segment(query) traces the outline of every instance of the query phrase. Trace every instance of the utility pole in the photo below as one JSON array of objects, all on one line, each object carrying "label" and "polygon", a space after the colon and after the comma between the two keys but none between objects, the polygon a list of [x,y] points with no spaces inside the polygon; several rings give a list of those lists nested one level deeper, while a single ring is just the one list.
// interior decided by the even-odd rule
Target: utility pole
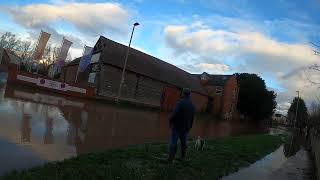
[{"label": "utility pole", "polygon": [[297,119],[299,104],[299,99],[300,99],[299,95],[299,91],[296,91],[298,95],[298,97],[296,107],[295,119],[294,124],[294,129],[296,126]]},{"label": "utility pole", "polygon": [[140,25],[140,24],[136,22],[136,23],[133,24],[133,27],[129,43],[126,54],[123,68],[122,73],[121,79],[118,92],[118,96],[116,98],[116,102],[118,102],[121,95],[121,92],[125,77],[125,72],[127,64],[128,57],[130,48],[133,35],[134,31],[136,26]]}]

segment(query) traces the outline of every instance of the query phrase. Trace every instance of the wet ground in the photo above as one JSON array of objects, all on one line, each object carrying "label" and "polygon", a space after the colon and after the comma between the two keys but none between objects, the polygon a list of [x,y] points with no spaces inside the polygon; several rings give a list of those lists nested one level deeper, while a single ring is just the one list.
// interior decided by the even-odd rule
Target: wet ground
[{"label": "wet ground", "polygon": [[[132,145],[152,142],[167,141],[169,136],[168,113],[113,105],[69,98],[16,86],[10,86],[0,83],[0,175],[14,169],[19,169],[32,167],[50,161],[60,160],[81,154]],[[211,116],[203,115],[197,115],[195,122],[190,136],[201,136],[205,138],[222,137],[248,133],[257,131],[257,127],[249,122],[214,121]]]},{"label": "wet ground", "polygon": [[[305,150],[305,138],[303,133],[295,133],[289,137],[289,141],[272,153],[266,156],[262,159],[258,161],[246,168],[241,169],[237,172],[222,178],[221,180],[253,180],[257,179],[262,180],[312,180],[312,164],[309,156],[309,152]],[[271,133],[275,135],[278,133],[283,131],[283,128],[271,130]]]}]

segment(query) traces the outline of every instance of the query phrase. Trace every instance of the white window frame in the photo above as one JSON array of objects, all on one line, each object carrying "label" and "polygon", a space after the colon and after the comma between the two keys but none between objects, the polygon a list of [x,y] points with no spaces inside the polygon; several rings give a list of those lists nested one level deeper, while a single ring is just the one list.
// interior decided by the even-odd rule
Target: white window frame
[{"label": "white window frame", "polygon": [[90,64],[94,63],[98,63],[100,58],[101,53],[95,53],[97,54],[93,54],[90,61]]},{"label": "white window frame", "polygon": [[95,83],[96,73],[94,72],[92,73],[90,73],[88,78],[88,82],[91,83]]}]

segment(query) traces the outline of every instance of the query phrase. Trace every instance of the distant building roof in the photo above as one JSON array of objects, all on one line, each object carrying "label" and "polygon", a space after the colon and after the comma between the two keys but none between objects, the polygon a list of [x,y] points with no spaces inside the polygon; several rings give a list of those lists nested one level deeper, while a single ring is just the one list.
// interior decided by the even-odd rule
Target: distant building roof
[{"label": "distant building roof", "polygon": [[207,85],[218,86],[224,86],[224,85],[229,78],[233,76],[234,75],[212,75],[205,72],[201,74],[193,74],[193,76],[197,77],[199,80],[201,77],[201,76],[205,75],[207,79],[208,80]]},{"label": "distant building roof", "polygon": [[12,51],[6,49],[6,51],[10,59],[10,62],[16,64],[21,64],[21,58],[16,54]]},{"label": "distant building roof", "polygon": [[68,66],[78,65],[80,62],[81,57],[79,57],[71,61],[66,64]]},{"label": "distant building roof", "polygon": [[209,75],[209,79],[210,78],[208,82],[209,85],[223,86],[230,77],[232,77],[232,75]]},{"label": "distant building roof", "polygon": [[16,54],[12,51],[4,48],[0,47],[0,53],[1,57],[0,58],[2,58],[3,54],[4,51],[8,56],[10,58],[10,62],[16,64],[18,64],[18,66],[21,62],[21,58]]},{"label": "distant building roof", "polygon": [[[139,51],[132,48],[131,47],[130,51],[127,64],[127,69],[133,72],[161,81],[174,85],[181,88],[189,88],[193,91],[203,94],[207,94],[207,93],[201,84],[199,79],[195,77],[191,74],[173,65],[154,57]],[[102,43],[104,48],[101,54],[101,58],[103,58],[104,63],[113,65],[121,68],[123,67],[127,46],[121,44],[101,36],[98,42]]]}]

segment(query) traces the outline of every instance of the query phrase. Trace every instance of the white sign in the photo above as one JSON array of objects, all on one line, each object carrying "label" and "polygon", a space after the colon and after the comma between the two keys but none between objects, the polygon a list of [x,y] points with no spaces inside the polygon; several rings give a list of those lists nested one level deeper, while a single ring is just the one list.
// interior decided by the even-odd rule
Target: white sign
[{"label": "white sign", "polygon": [[69,86],[68,85],[67,90],[75,92],[84,93],[85,94],[86,93],[86,89],[80,88],[73,86]]},{"label": "white sign", "polygon": [[99,60],[101,53],[96,53],[98,54],[94,54],[92,55],[90,63],[93,64],[91,63],[95,63],[99,62]]},{"label": "white sign", "polygon": [[[21,75],[17,75],[17,79],[23,81],[27,82],[34,83],[38,86],[44,87],[52,89],[54,89],[62,91],[69,91],[81,93],[85,94],[86,93],[86,89],[68,85],[68,84],[61,82],[51,80],[42,78],[34,78],[26,76]],[[90,74],[89,77],[90,79]]]},{"label": "white sign", "polygon": [[63,91],[67,91],[67,86],[68,86],[67,84],[56,81],[40,78],[38,78],[38,80],[37,85],[40,86],[49,88]]},{"label": "white sign", "polygon": [[39,81],[37,79],[26,76],[21,75],[17,75],[17,79],[23,81],[34,83],[37,83]]},{"label": "white sign", "polygon": [[96,73],[90,73],[89,75],[88,82],[90,83],[94,83],[95,81]]}]

